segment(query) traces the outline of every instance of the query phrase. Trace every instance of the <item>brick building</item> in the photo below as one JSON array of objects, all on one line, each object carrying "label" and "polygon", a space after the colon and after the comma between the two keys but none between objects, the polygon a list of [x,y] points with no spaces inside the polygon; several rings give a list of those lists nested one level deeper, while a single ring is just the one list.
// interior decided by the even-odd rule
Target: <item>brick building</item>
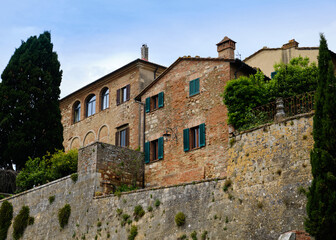
[{"label": "brick building", "polygon": [[225,84],[231,79],[244,75],[253,74],[257,71],[239,60],[234,58],[235,42],[226,37],[221,42],[217,44],[218,58],[183,57],[178,59],[136,97],[136,100],[141,101],[145,104],[145,134],[142,146],[145,152],[145,181],[148,186],[167,185],[226,175],[224,170],[218,168],[224,169],[224,163],[220,162],[225,154],[228,144],[227,110],[222,101],[221,93],[223,92]]},{"label": "brick building", "polygon": [[82,88],[74,92],[60,100],[60,106],[62,118],[64,142],[63,143],[65,150],[86,146],[91,143],[97,141],[128,147],[132,149],[137,149],[140,145],[141,138],[139,131],[141,104],[134,102],[134,98],[149,84],[167,68],[154,63],[148,62],[148,49],[145,44],[142,48],[142,59],[137,59]]}]

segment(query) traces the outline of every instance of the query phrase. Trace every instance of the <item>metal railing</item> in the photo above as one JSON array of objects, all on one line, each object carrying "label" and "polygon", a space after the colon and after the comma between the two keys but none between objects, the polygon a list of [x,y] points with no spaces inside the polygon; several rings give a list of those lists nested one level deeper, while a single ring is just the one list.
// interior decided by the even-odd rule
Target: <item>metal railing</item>
[{"label": "metal railing", "polygon": [[314,102],[315,92],[313,91],[314,92],[309,92],[291,97],[284,99],[284,110],[287,117],[292,116],[300,114],[307,113],[313,110],[314,108]]}]

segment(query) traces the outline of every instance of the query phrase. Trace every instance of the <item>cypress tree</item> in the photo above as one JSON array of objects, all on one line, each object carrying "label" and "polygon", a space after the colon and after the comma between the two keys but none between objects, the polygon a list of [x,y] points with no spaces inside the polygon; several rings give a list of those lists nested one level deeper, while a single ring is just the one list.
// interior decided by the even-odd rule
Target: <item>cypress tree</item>
[{"label": "cypress tree", "polygon": [[60,86],[62,73],[56,52],[53,52],[53,46],[49,32],[45,32],[38,37],[34,36],[30,37],[25,43],[23,40],[21,45],[14,53],[5,69],[1,75],[2,81],[0,85],[0,167],[11,168],[12,164],[16,164],[17,169],[21,169],[29,158],[41,157],[48,151],[52,152],[56,149],[62,149],[63,136],[62,134],[63,130],[59,105]]},{"label": "cypress tree", "polygon": [[327,240],[336,239],[336,150],[336,109],[334,105],[336,102],[336,79],[333,70],[333,66],[325,37],[321,34],[318,62],[319,74],[315,105],[314,127],[313,134],[315,143],[311,155],[311,162],[313,181],[308,193],[307,212],[308,217],[305,222],[306,231],[316,238],[316,240]]}]

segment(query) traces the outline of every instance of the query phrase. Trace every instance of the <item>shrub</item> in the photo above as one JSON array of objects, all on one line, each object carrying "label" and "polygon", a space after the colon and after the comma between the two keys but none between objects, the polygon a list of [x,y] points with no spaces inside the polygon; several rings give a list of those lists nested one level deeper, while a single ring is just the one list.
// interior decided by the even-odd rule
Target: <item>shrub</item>
[{"label": "shrub", "polygon": [[59,209],[58,214],[58,218],[60,226],[63,229],[68,223],[68,221],[71,214],[71,206],[69,204],[65,204],[65,206],[63,208]]},{"label": "shrub", "polygon": [[5,193],[14,193],[16,189],[16,175],[17,173],[15,171],[11,170],[0,169],[0,192]]},{"label": "shrub", "polygon": [[76,183],[78,179],[78,173],[73,173],[72,175],[71,173],[71,178],[74,183]]},{"label": "shrub", "polygon": [[224,183],[223,191],[226,192],[232,184],[232,180],[228,179],[226,179],[226,181]]},{"label": "shrub", "polygon": [[29,222],[29,213],[30,211],[28,206],[23,206],[20,211],[18,215],[15,218],[13,224],[13,238],[16,240],[21,238]]},{"label": "shrub", "polygon": [[196,231],[193,231],[190,236],[191,236],[192,240],[197,240],[197,235]]},{"label": "shrub", "polygon": [[135,205],[134,212],[134,219],[137,221],[142,217],[144,216],[145,212],[142,207],[141,205],[137,205],[136,207]]},{"label": "shrub", "polygon": [[52,204],[53,203],[55,199],[55,195],[51,196],[49,198],[49,204]]},{"label": "shrub", "polygon": [[177,226],[181,226],[185,224],[185,220],[186,218],[183,212],[178,212],[175,217],[175,222]]},{"label": "shrub", "polygon": [[1,204],[0,211],[0,240],[5,240],[7,237],[8,230],[11,224],[11,223],[13,216],[13,207],[11,203],[6,200]]},{"label": "shrub", "polygon": [[159,207],[161,203],[159,199],[156,199],[154,205],[156,206],[154,207]]},{"label": "shrub", "polygon": [[185,234],[181,235],[181,236],[176,239],[178,240],[183,240],[187,239],[187,235]]},{"label": "shrub", "polygon": [[128,237],[128,240],[134,240],[138,233],[137,228],[138,227],[133,225],[130,230],[130,233]]},{"label": "shrub", "polygon": [[118,216],[120,216],[123,212],[123,210],[118,208],[116,211]]},{"label": "shrub", "polygon": [[148,212],[152,212],[153,211],[153,207],[152,206],[148,206],[147,210]]},{"label": "shrub", "polygon": [[78,152],[75,148],[65,153],[63,151],[59,150],[52,154],[48,153],[41,158],[29,158],[24,167],[17,176],[16,181],[17,188],[17,192],[21,192],[27,190],[36,186],[41,185],[46,183],[71,174],[77,172]]},{"label": "shrub", "polygon": [[208,232],[206,231],[204,231],[201,236],[201,240],[206,240],[206,239]]}]

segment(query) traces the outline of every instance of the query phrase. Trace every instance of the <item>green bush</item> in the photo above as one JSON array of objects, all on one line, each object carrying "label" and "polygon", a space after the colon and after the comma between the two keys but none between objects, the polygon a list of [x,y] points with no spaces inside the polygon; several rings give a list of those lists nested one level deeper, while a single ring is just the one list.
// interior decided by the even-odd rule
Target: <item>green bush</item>
[{"label": "green bush", "polygon": [[75,148],[65,153],[63,151],[59,150],[52,154],[48,153],[41,158],[29,158],[24,167],[17,176],[16,181],[17,188],[17,192],[21,192],[27,190],[36,186],[41,185],[46,183],[57,179],[71,174],[77,172],[78,152]]},{"label": "green bush", "polygon": [[6,200],[1,204],[0,211],[0,240],[5,240],[7,237],[8,230],[11,224],[11,223],[13,216],[13,207],[11,203]]},{"label": "green bush", "polygon": [[159,207],[161,203],[159,199],[156,199],[154,205],[156,206],[154,207]]},{"label": "green bush", "polygon": [[143,217],[145,215],[145,211],[143,209],[141,205],[137,205],[136,207],[135,205],[134,212],[134,217],[137,222],[141,217]]},{"label": "green bush", "polygon": [[29,213],[30,211],[28,206],[23,206],[20,211],[19,213],[15,218],[13,224],[13,238],[16,240],[21,238],[22,237],[25,230],[28,225],[29,221]]},{"label": "green bush", "polygon": [[134,240],[138,233],[137,228],[138,227],[133,225],[130,230],[130,233],[128,237],[128,240]]},{"label": "green bush", "polygon": [[191,236],[192,240],[197,240],[197,232],[195,231],[193,231],[190,236]]},{"label": "green bush", "polygon": [[292,58],[289,64],[286,65],[282,63],[274,65],[274,68],[277,73],[271,81],[265,81],[263,73],[258,71],[255,75],[250,75],[249,77],[243,76],[237,79],[230,80],[227,84],[222,95],[224,103],[225,103],[228,109],[228,123],[233,125],[238,130],[243,130],[265,123],[268,117],[265,112],[252,112],[253,108],[275,101],[277,97],[281,97],[285,98],[290,97],[308,92],[315,91],[317,84],[317,68],[315,63],[309,64],[309,58],[296,57],[298,58]]},{"label": "green bush", "polygon": [[65,204],[65,206],[63,208],[59,209],[58,214],[58,218],[60,226],[63,229],[68,223],[68,221],[71,214],[71,206],[69,204]]},{"label": "green bush", "polygon": [[175,222],[177,226],[181,226],[185,224],[185,220],[186,218],[183,212],[178,212],[175,217]]},{"label": "green bush", "polygon": [[78,179],[78,173],[73,173],[72,175],[71,173],[71,178],[74,183],[76,183]]},{"label": "green bush", "polygon": [[49,204],[52,204],[53,203],[55,199],[55,195],[51,196],[49,198]]}]

